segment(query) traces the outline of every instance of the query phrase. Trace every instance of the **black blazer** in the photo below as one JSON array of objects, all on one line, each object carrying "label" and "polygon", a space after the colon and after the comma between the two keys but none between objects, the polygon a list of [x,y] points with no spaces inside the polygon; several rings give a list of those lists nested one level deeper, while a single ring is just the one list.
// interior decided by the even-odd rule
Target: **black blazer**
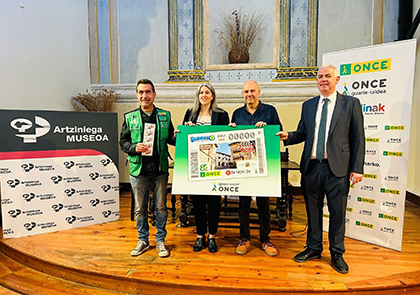
[{"label": "black blazer", "polygon": [[[326,147],[327,148],[328,162],[331,169],[335,176],[342,177],[350,174],[350,172],[363,173],[365,154],[365,141],[363,115],[359,99],[354,97],[341,95],[337,92],[337,98],[331,121]],[[300,168],[301,173],[306,173],[311,155],[314,138],[315,120],[318,102],[320,95],[303,103],[302,107],[301,118],[296,131],[290,132],[288,139],[284,141],[285,145],[290,145],[299,143],[305,141],[301,159]]]},{"label": "black blazer", "polygon": [[[217,108],[216,111],[212,111],[211,124],[212,125],[228,125],[229,123],[229,118],[228,113],[224,110],[220,108]],[[194,118],[190,118],[192,113],[192,108],[191,108],[186,111],[182,124],[183,126],[185,122],[191,121],[195,124],[196,124],[199,112],[197,112],[197,114]]]}]

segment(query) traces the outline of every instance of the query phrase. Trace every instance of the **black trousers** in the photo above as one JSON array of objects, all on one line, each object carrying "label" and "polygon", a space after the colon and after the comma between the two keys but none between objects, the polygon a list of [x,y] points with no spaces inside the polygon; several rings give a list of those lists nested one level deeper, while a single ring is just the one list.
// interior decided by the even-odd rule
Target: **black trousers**
[{"label": "black trousers", "polygon": [[[260,241],[262,243],[267,241],[271,238],[269,237],[270,231],[270,221],[271,217],[270,212],[270,207],[269,197],[257,197],[256,202],[258,209]],[[240,235],[241,239],[245,239],[250,240],[250,225],[249,227],[250,219],[250,207],[252,199],[250,196],[239,196],[239,211],[240,231]]]},{"label": "black trousers", "polygon": [[330,252],[345,253],[344,241],[345,233],[345,221],[347,201],[350,183],[349,176],[341,177],[336,177],[332,172],[327,161],[321,162],[317,160],[311,160],[308,167],[307,173],[302,174],[301,183],[302,190],[304,197],[308,222],[308,227],[306,244],[309,249],[322,252],[323,248],[322,242],[323,234],[323,216],[324,194],[327,198],[327,204],[329,212],[329,231],[328,235]]},{"label": "black trousers", "polygon": [[197,235],[204,235],[208,232],[212,235],[216,234],[218,230],[218,225],[219,221],[220,211],[221,196],[200,196],[192,196],[193,200],[196,225]]}]

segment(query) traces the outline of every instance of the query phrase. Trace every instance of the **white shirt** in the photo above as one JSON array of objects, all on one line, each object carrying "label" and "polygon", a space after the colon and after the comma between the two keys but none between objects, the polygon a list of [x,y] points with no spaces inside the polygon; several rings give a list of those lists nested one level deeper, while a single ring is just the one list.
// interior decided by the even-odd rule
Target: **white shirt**
[{"label": "white shirt", "polygon": [[[314,139],[311,154],[311,159],[315,159],[316,157],[316,148],[318,137],[319,124],[320,124],[322,109],[324,102],[324,98],[321,94],[318,103],[315,121]],[[324,158],[328,158],[326,144],[328,140],[328,137],[331,121],[332,116],[337,98],[337,92],[335,92],[329,96],[327,117],[326,128],[326,140],[324,144]]]}]

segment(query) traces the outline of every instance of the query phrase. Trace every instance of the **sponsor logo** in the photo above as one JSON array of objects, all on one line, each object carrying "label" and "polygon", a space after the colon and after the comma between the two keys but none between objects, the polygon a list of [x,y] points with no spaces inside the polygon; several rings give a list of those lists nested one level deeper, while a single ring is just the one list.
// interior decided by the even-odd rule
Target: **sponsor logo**
[{"label": "sponsor logo", "polygon": [[107,199],[105,200],[101,200],[100,203],[105,206],[116,204],[116,200],[114,199]]},{"label": "sponsor logo", "polygon": [[359,214],[361,215],[372,216],[372,211],[370,210],[359,210]]},{"label": "sponsor logo", "polygon": [[111,185],[107,184],[108,185],[102,185],[101,188],[104,192],[106,192],[110,190],[111,189]]},{"label": "sponsor logo", "polygon": [[96,180],[99,176],[99,173],[95,172],[93,172],[89,174],[89,176],[92,180]]},{"label": "sponsor logo", "polygon": [[25,163],[21,165],[21,169],[22,167],[24,171],[27,172],[31,171],[34,167],[35,166],[31,163],[29,163],[27,164]]},{"label": "sponsor logo", "polygon": [[27,231],[30,231],[36,227],[36,223],[34,222],[28,222],[24,224],[24,228],[25,227]]},{"label": "sponsor logo", "polygon": [[33,134],[26,133],[27,130],[31,128],[34,124],[29,120],[25,118],[19,118],[15,119],[10,122],[10,126],[18,131],[18,134],[14,135],[23,139],[23,143],[37,143],[37,138],[43,136],[49,132],[51,127],[49,122],[45,119],[39,116],[35,116],[35,133]]},{"label": "sponsor logo", "polygon": [[391,68],[391,60],[390,58],[388,59],[374,60],[355,63],[343,64],[340,65],[340,76],[357,74],[374,72],[383,71],[389,71]]},{"label": "sponsor logo", "polygon": [[377,162],[364,162],[364,165],[368,167],[374,167],[379,168],[380,166],[381,165]]},{"label": "sponsor logo", "polygon": [[63,204],[59,203],[60,204],[54,204],[52,205],[52,209],[56,212],[58,212],[64,207]]},{"label": "sponsor logo", "polygon": [[385,125],[385,130],[405,130],[405,126],[403,125]]},{"label": "sponsor logo", "polygon": [[222,175],[221,171],[210,171],[208,172],[200,172],[200,177],[213,177],[220,176]]},{"label": "sponsor logo", "polygon": [[375,174],[363,174],[363,176],[364,178],[377,179],[377,175]]},{"label": "sponsor logo", "polygon": [[0,174],[9,174],[13,172],[9,169],[10,168],[5,167],[7,168],[0,168]]},{"label": "sponsor logo", "polygon": [[399,178],[399,176],[395,176],[387,175],[389,176],[385,176],[384,179],[386,181],[391,181],[398,182]]},{"label": "sponsor logo", "polygon": [[382,205],[388,207],[396,208],[397,207],[397,203],[392,201],[386,201],[382,202]]},{"label": "sponsor logo", "polygon": [[366,138],[366,140],[365,138],[366,142],[380,142],[380,138]]},{"label": "sponsor logo", "polygon": [[98,199],[92,199],[91,201],[90,199],[90,204],[94,207],[98,205],[100,202],[100,200]]},{"label": "sponsor logo", "polygon": [[378,130],[378,125],[367,125],[366,127],[365,125],[365,130]]},{"label": "sponsor logo", "polygon": [[381,227],[380,231],[383,232],[394,234],[394,228],[387,227],[383,226],[385,227]]},{"label": "sponsor logo", "polygon": [[101,159],[101,161],[100,161],[103,166],[105,167],[112,162],[111,161],[110,159]]},{"label": "sponsor logo", "polygon": [[379,213],[378,216],[379,218],[384,219],[395,221],[398,221],[398,217],[390,215]]},{"label": "sponsor logo", "polygon": [[381,103],[377,104],[379,105],[369,105],[363,104],[361,105],[363,113],[366,115],[373,115],[384,114],[385,112],[385,105],[384,105]]},{"label": "sponsor logo", "polygon": [[81,209],[83,209],[81,205],[82,204],[72,204],[70,205],[65,205],[67,206],[63,207],[69,211]]},{"label": "sponsor logo", "polygon": [[58,175],[56,176],[52,176],[51,179],[55,185],[56,184],[57,184],[62,181],[63,177],[62,179],[62,176]]},{"label": "sponsor logo", "polygon": [[201,136],[191,137],[190,140],[191,142],[202,141],[213,141],[215,140],[215,136],[211,135],[212,136]]},{"label": "sponsor logo", "polygon": [[362,197],[358,197],[357,200],[359,202],[374,204],[376,203],[376,200],[375,199],[371,199]]},{"label": "sponsor logo", "polygon": [[361,190],[372,191],[374,190],[374,187],[369,185],[364,185],[360,187]]},{"label": "sponsor logo", "polygon": [[76,222],[76,216],[69,216],[65,218],[66,222],[69,224],[73,224],[74,222],[75,220]]},{"label": "sponsor logo", "polygon": [[380,191],[382,193],[387,193],[396,195],[400,195],[400,191],[399,190],[391,189],[381,188]]},{"label": "sponsor logo", "polygon": [[208,168],[207,164],[201,164],[200,167],[200,171],[204,171],[208,170]]},{"label": "sponsor logo", "polygon": [[217,189],[217,191],[222,192],[234,192],[238,193],[240,192],[240,188],[239,183],[219,183]]},{"label": "sponsor logo", "polygon": [[366,155],[376,155],[376,150],[371,150],[373,149],[369,150],[366,150]]},{"label": "sponsor logo", "polygon": [[64,193],[69,197],[70,197],[77,191],[73,188],[69,188],[65,190]]},{"label": "sponsor logo", "polygon": [[357,221],[356,220],[355,225],[358,226],[364,227],[372,229],[374,228],[374,225],[372,224],[367,223],[359,221]]},{"label": "sponsor logo", "polygon": [[383,156],[392,156],[399,157],[403,157],[403,152],[388,151],[384,151],[383,154]]},{"label": "sponsor logo", "polygon": [[26,202],[30,202],[31,200],[35,198],[35,194],[33,193],[25,193],[27,194],[23,194],[22,196],[25,200]]},{"label": "sponsor logo", "polygon": [[12,209],[8,211],[8,214],[13,218],[15,218],[21,214],[23,212],[19,209]]},{"label": "sponsor logo", "polygon": [[387,141],[387,143],[401,143],[402,141],[402,139],[400,138],[389,138]]},{"label": "sponsor logo", "polygon": [[111,214],[112,213],[111,210],[105,210],[107,211],[103,211],[102,214],[105,218],[108,218]]},{"label": "sponsor logo", "polygon": [[66,161],[62,164],[66,167],[64,168],[70,169],[76,164],[72,161]]},{"label": "sponsor logo", "polygon": [[12,188],[14,188],[20,184],[20,180],[18,179],[9,179],[8,181],[7,179],[7,184]]},{"label": "sponsor logo", "polygon": [[353,208],[349,207],[346,207],[346,211],[349,212],[353,212]]}]

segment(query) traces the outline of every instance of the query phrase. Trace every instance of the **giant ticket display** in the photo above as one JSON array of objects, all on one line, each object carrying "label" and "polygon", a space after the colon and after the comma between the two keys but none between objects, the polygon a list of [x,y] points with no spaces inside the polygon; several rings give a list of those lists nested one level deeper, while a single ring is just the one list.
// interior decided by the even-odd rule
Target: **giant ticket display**
[{"label": "giant ticket display", "polygon": [[3,238],[9,238],[27,236],[118,220],[119,216],[119,174],[115,164],[118,160],[117,114],[101,113],[0,110],[0,138],[2,143],[0,147],[0,166],[1,200],[3,227]]},{"label": "giant ticket display", "polygon": [[180,131],[177,136],[172,193],[177,194],[204,195],[225,195],[266,196],[281,197],[280,143],[279,137],[275,136],[280,126],[266,126],[262,128],[256,128],[252,126],[238,126],[234,128],[227,126],[177,126]]}]

